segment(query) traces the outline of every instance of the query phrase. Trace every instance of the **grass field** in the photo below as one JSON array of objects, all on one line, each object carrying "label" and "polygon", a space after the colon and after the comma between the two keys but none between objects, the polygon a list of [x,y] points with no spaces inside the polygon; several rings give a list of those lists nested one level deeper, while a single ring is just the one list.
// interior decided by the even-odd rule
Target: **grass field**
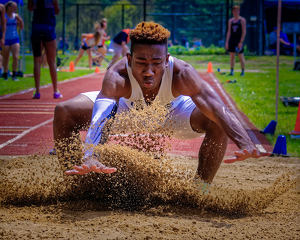
[{"label": "grass field", "polygon": [[[229,56],[224,55],[198,56],[180,56],[179,58],[188,62],[197,69],[202,71],[206,70],[207,64],[211,60],[217,78],[223,83],[225,88],[236,102],[238,106],[259,129],[263,129],[271,120],[275,120],[275,109],[276,65],[276,57],[272,56],[265,56],[261,57],[253,56],[246,57],[246,76],[240,77],[238,70],[241,69],[237,61],[235,76],[227,76],[229,68]],[[287,143],[288,153],[294,156],[300,156],[300,140],[291,139],[287,133],[294,129],[297,113],[297,107],[284,107],[279,101],[278,116],[278,122],[276,132],[274,136],[268,136],[268,138],[274,145],[278,135],[282,134],[287,137]],[[280,56],[280,73],[279,96],[300,96],[300,71],[293,71],[293,57]],[[10,78],[7,82],[0,78],[0,96],[34,87],[34,82],[33,77],[22,78],[19,82],[13,82]],[[77,69],[74,73],[64,72],[58,72],[58,77],[59,81],[91,73],[93,72],[95,67],[88,71],[87,56],[83,56],[77,67],[82,67],[87,69]],[[41,74],[41,85],[50,84],[49,68],[43,68]],[[26,69],[25,74],[32,74],[33,69],[32,56],[26,56]],[[70,61],[75,59],[76,55],[69,55],[65,66],[68,66]],[[220,68],[221,72],[225,72],[227,70],[226,74],[222,75],[217,72],[217,68]],[[104,61],[103,66],[99,69],[104,70],[108,63]],[[236,80],[237,82],[232,84],[227,83],[227,80]],[[106,58],[110,60],[111,56]]]}]

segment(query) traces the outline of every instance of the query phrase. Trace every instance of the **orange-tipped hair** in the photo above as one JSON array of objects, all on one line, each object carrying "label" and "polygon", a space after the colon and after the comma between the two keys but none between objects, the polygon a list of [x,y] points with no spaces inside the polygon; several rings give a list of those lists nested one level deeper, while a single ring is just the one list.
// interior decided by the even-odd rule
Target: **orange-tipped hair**
[{"label": "orange-tipped hair", "polygon": [[136,27],[136,28],[130,31],[130,40],[135,43],[143,43],[156,44],[160,44],[167,43],[167,41],[170,35],[170,32],[160,24],[153,22],[140,22]]}]

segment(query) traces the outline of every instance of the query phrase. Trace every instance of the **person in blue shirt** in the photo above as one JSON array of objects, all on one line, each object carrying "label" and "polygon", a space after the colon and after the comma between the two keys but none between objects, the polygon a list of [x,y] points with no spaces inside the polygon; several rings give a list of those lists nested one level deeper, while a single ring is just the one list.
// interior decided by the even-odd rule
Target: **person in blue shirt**
[{"label": "person in blue shirt", "polygon": [[[293,50],[293,46],[294,46],[289,40],[287,34],[284,33],[281,28],[280,33],[280,38],[279,36],[280,42],[280,54],[289,55],[291,55]],[[273,31],[270,33],[269,38],[269,48],[274,51],[274,53],[276,52],[277,36],[277,27],[274,27]]]},{"label": "person in blue shirt", "polygon": [[56,35],[55,31],[56,21],[55,15],[59,13],[58,0],[28,0],[28,7],[29,11],[33,11],[32,30],[31,40],[34,59],[34,76],[36,92],[34,94],[33,99],[40,99],[40,73],[42,54],[42,46],[45,50],[48,64],[53,87],[53,98],[58,99],[63,97],[59,91],[57,85],[56,58]]},{"label": "person in blue shirt", "polygon": [[17,73],[19,54],[20,46],[19,41],[18,28],[23,29],[24,24],[22,18],[17,14],[16,13],[17,9],[17,5],[14,1],[10,1],[5,4],[6,18],[6,28],[5,41],[3,49],[3,66],[4,70],[3,75],[4,80],[8,80],[8,69],[10,52],[12,52],[13,59],[12,68],[13,66],[13,71],[12,80],[17,81],[18,81],[17,77]]},{"label": "person in blue shirt", "polygon": [[[6,25],[5,10],[5,6],[2,4],[0,4],[0,22],[1,20],[0,29],[0,50],[1,52],[4,45],[5,41]],[[2,76],[2,54],[0,54],[0,76]]]}]

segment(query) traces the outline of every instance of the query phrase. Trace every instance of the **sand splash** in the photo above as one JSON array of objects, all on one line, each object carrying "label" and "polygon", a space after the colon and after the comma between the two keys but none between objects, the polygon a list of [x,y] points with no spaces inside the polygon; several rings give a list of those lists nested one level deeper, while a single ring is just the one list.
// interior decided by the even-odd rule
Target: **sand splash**
[{"label": "sand splash", "polygon": [[98,148],[103,163],[118,168],[118,172],[110,175],[92,174],[85,176],[68,177],[63,175],[58,161],[54,158],[37,156],[24,158],[19,158],[2,162],[0,172],[2,177],[0,185],[1,193],[1,204],[11,204],[24,205],[54,203],[59,201],[80,200],[93,200],[113,208],[138,209],[168,204],[180,206],[185,206],[227,214],[248,214],[260,211],[268,206],[275,198],[294,187],[294,182],[289,175],[284,175],[277,179],[270,187],[251,191],[226,189],[222,187],[212,186],[209,194],[203,194],[193,183],[193,171],[185,172],[179,168],[175,168],[168,158],[158,160],[147,154],[124,146],[106,144]]},{"label": "sand splash", "polygon": [[165,153],[172,132],[171,128],[160,128],[165,118],[167,109],[153,103],[153,105],[133,110],[127,113],[122,113],[115,118],[113,123],[108,124],[112,136],[106,144],[98,146],[96,150],[101,157],[100,161],[109,166],[116,167],[119,171],[109,175],[92,173],[85,176],[64,176],[63,171],[81,162],[82,152],[82,144],[77,133],[66,143],[61,143],[58,153],[59,158],[46,156],[32,156],[13,159],[8,161],[2,160],[0,171],[1,178],[0,185],[0,205],[10,204],[21,205],[44,204],[73,201],[77,200],[82,208],[87,207],[90,200],[101,205],[105,205],[110,208],[137,209],[145,209],[160,205],[186,206],[203,210],[227,214],[249,214],[257,212],[265,208],[277,197],[294,187],[295,182],[289,174],[282,175],[269,187],[251,190],[235,190],[216,185],[211,186],[209,193],[204,192],[193,183],[195,169],[188,169],[174,165],[172,161]]}]

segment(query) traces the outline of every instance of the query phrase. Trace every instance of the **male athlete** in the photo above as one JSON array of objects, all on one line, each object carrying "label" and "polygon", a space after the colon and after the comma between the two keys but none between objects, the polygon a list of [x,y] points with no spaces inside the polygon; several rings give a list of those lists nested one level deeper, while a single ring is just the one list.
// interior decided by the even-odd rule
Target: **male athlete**
[{"label": "male athlete", "polygon": [[[174,133],[176,137],[187,138],[193,138],[204,132],[206,133],[204,140],[199,151],[199,163],[196,176],[208,183],[212,181],[222,161],[227,145],[227,137],[231,138],[241,150],[231,161],[239,161],[251,157],[259,157],[259,154],[236,116],[229,111],[212,88],[203,80],[192,66],[181,60],[169,56],[167,49],[167,43],[170,32],[155,22],[141,22],[130,32],[131,48],[131,53],[113,65],[105,74],[101,91],[97,96],[92,92],[83,94],[63,103],[58,104],[55,110],[54,125],[54,136],[56,141],[70,137],[73,131],[79,131],[80,127],[88,124],[92,115],[91,124],[87,134],[86,144],[91,144],[95,146],[101,142],[102,132],[105,123],[114,113],[129,110],[136,100],[144,99],[145,103],[149,103],[158,97],[162,105],[171,104],[171,116],[166,121],[171,121],[176,128]],[[65,172],[69,175],[78,174],[82,175],[90,172],[105,173],[112,173],[117,170],[101,164],[93,153],[93,149],[85,150],[84,163],[80,166],[74,166],[74,169]]]},{"label": "male athlete", "polygon": [[237,53],[239,57],[241,66],[241,76],[244,76],[245,67],[245,63],[243,43],[245,39],[246,33],[246,22],[245,18],[241,17],[240,14],[240,7],[238,6],[233,6],[232,10],[233,18],[231,18],[228,22],[228,30],[227,32],[225,48],[227,49],[230,54],[230,64],[231,70],[229,75],[234,75],[235,55]]}]

